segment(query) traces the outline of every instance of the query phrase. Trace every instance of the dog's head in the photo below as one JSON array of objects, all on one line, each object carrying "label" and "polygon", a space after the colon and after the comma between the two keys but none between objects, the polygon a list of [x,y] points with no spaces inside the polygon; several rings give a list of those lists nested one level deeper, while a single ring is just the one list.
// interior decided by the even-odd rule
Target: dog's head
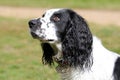
[{"label": "dog's head", "polygon": [[80,16],[73,11],[69,9],[51,9],[47,11],[46,12],[41,18],[35,19],[29,21],[30,32],[33,37],[34,38],[39,39],[42,43],[42,48],[44,52],[43,57],[43,62],[45,63],[49,63],[51,65],[52,61],[53,63],[53,59],[52,57],[56,55],[59,51],[58,47],[57,46],[55,47],[51,46],[51,44],[61,44],[61,51],[63,64],[64,63],[71,65],[75,65],[80,64],[78,65],[83,65],[84,61],[87,61],[87,59],[84,59],[89,57],[92,50],[91,48],[92,42],[92,36],[87,24],[85,20]]},{"label": "dog's head", "polygon": [[46,13],[44,14],[43,15],[41,18],[35,19],[29,21],[29,25],[31,34],[34,38],[37,38],[41,40],[41,41],[53,43],[57,42],[61,42],[63,39],[64,34],[65,36],[65,31],[67,27],[70,23],[69,24],[70,19],[70,15],[66,10],[62,9],[63,10],[59,9],[53,9],[46,11]]}]

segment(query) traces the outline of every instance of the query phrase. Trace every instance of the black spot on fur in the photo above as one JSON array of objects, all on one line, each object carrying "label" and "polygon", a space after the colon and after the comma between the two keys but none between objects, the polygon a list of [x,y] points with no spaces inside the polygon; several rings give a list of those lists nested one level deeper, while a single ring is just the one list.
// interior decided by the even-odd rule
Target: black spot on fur
[{"label": "black spot on fur", "polygon": [[115,65],[113,74],[114,76],[114,80],[120,80],[120,57],[116,60]]}]

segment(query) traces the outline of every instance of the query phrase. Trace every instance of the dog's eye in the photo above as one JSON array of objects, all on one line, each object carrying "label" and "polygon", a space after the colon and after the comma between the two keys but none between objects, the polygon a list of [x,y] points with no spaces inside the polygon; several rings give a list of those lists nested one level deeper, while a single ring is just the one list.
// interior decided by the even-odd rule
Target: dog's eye
[{"label": "dog's eye", "polygon": [[57,22],[61,20],[60,19],[58,16],[55,16],[54,18],[53,16],[53,20]]}]

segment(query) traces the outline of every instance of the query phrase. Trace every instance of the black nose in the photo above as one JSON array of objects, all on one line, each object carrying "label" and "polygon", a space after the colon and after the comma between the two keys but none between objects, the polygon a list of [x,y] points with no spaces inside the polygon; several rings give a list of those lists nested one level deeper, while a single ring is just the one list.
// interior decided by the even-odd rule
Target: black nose
[{"label": "black nose", "polygon": [[30,20],[28,23],[30,28],[34,27],[37,23],[37,20]]}]

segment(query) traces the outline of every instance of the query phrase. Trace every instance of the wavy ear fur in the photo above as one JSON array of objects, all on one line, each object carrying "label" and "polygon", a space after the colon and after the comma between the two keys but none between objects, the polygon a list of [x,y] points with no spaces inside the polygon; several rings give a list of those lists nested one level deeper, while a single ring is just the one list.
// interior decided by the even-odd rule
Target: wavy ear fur
[{"label": "wavy ear fur", "polygon": [[51,66],[53,62],[52,56],[55,54],[53,49],[49,43],[42,43],[41,46],[42,46],[43,54],[42,60],[43,64],[49,64]]},{"label": "wavy ear fur", "polygon": [[[75,66],[80,66],[80,68],[87,67],[91,65],[92,65],[92,59],[91,61],[90,58],[92,50],[92,44],[93,38],[92,40],[92,35],[85,20],[80,16],[74,12],[70,10],[68,10],[68,12],[70,15],[70,25],[68,30],[65,31],[67,31],[63,41],[62,44],[63,55],[63,59],[64,63],[67,63],[67,65],[77,67]],[[89,64],[90,62],[91,64]]]}]

